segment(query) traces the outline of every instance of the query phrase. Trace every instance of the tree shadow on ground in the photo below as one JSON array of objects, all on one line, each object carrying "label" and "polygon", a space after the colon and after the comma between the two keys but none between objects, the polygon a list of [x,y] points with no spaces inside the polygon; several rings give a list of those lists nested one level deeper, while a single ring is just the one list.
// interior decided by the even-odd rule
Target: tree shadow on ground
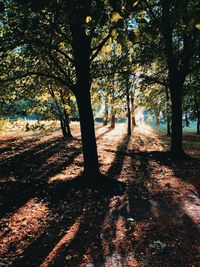
[{"label": "tree shadow on ground", "polygon": [[107,130],[102,133],[98,135],[97,135],[96,139],[98,140],[104,136],[108,133],[112,131],[114,129],[112,128],[108,128]]},{"label": "tree shadow on ground", "polygon": [[[109,167],[108,173],[107,175],[115,179],[119,176],[120,172],[121,171],[124,160],[124,159],[126,155],[127,148],[131,137],[127,135],[125,135],[122,141],[118,146],[115,153],[115,157],[110,168]],[[108,151],[110,150],[105,150]],[[113,152],[112,150],[111,152]]]},{"label": "tree shadow on ground", "polygon": [[175,160],[171,157],[171,153],[169,152],[157,151],[151,151],[149,152],[140,152],[134,153],[134,155],[142,158],[148,161],[153,160],[151,161],[156,161],[159,165],[168,167],[173,171],[174,175],[184,181],[188,181],[190,183],[194,185],[199,195],[200,193],[200,182],[199,178],[200,168],[200,158],[190,156],[186,156],[185,158],[179,160]]},{"label": "tree shadow on ground", "polygon": [[[199,259],[198,254],[199,233],[200,229],[198,222],[198,205],[200,201],[197,194],[187,187],[187,183],[185,175],[187,171],[191,171],[187,167],[193,164],[193,167],[198,166],[197,160],[192,159],[183,161],[175,162],[172,161],[168,152],[162,152],[153,151],[149,152],[138,152],[132,154],[132,166],[135,170],[136,178],[130,186],[128,191],[129,207],[129,211],[128,215],[132,220],[132,234],[129,238],[133,240],[132,243],[135,258],[139,264],[145,264],[148,266],[189,266],[198,266]],[[195,207],[197,212],[194,216]],[[182,172],[183,168],[185,171],[184,175]],[[194,201],[188,200],[191,197]],[[197,215],[197,221],[195,218]]]},{"label": "tree shadow on ground", "polygon": [[12,212],[28,200],[28,198],[38,194],[42,191],[47,180],[48,179],[59,173],[73,162],[74,158],[81,153],[81,146],[80,141],[76,139],[66,140],[59,137],[52,139],[49,141],[45,141],[39,144],[29,143],[30,142],[24,144],[29,147],[25,147],[20,154],[20,151],[12,156],[4,159],[4,161],[0,163],[1,175],[0,186],[1,192],[0,201],[0,205],[1,217],[7,212]]},{"label": "tree shadow on ground", "polygon": [[27,148],[21,152],[18,152],[12,156],[7,158],[0,164],[1,172],[1,176],[5,179],[10,177],[14,177],[17,181],[42,179],[44,180],[51,177],[60,171],[65,167],[72,161],[75,156],[81,153],[81,145],[79,140],[73,139],[73,141],[66,140],[60,137],[59,137],[49,140],[36,145],[28,143],[28,148]]},{"label": "tree shadow on ground", "polygon": [[[109,203],[113,196],[119,196],[123,194],[127,186],[124,183],[116,181],[116,174],[119,174],[122,166],[123,160],[122,155],[116,152],[115,158],[111,166],[106,175],[103,175],[98,178],[99,180],[92,184],[90,179],[89,185],[85,180],[80,177],[77,181],[77,185],[79,185],[82,193],[85,184],[89,186],[90,194],[88,199],[88,196],[84,197],[88,202],[89,208],[84,207],[84,215],[81,222],[78,230],[75,236],[67,246],[60,246],[59,251],[55,256],[53,253],[46,259],[49,265],[50,258],[56,256],[53,261],[52,266],[80,266],[86,261],[93,262],[95,266],[102,266],[105,261],[105,252],[102,246],[102,230],[105,218],[109,212]],[[130,138],[125,137],[122,142],[117,149],[117,151],[122,148],[126,149]],[[118,217],[121,210],[115,216],[112,220],[113,234],[115,231],[115,222],[117,215]],[[69,262],[69,255],[76,255],[76,257],[72,257]],[[112,253],[112,250],[109,252]],[[83,185],[82,187],[81,182]]]},{"label": "tree shadow on ground", "polygon": [[[122,165],[122,156],[116,153],[115,160],[112,165],[106,176],[100,176],[96,183],[90,183],[83,177],[79,176],[71,181],[46,183],[44,177],[48,179],[49,175],[37,177],[37,172],[33,175],[28,177],[24,183],[19,182],[9,183],[4,183],[6,193],[2,199],[8,209],[4,206],[3,213],[10,212],[2,221],[1,248],[1,258],[4,258],[4,262],[11,266],[37,266],[43,263],[43,266],[79,266],[85,259],[86,253],[93,261],[104,262],[104,253],[102,247],[102,239],[101,234],[103,221],[108,211],[109,200],[114,196],[123,194],[126,186],[122,183],[116,181],[114,175],[114,168],[118,174]],[[62,148],[62,142],[58,139],[54,139],[51,147],[52,141],[43,143],[11,159],[13,164],[6,162],[11,166],[26,158],[35,160],[36,155],[41,155],[39,165],[42,162]],[[12,196],[14,190],[18,198],[14,197],[14,200],[9,202],[8,198]],[[15,170],[17,174],[25,175],[19,170]],[[56,172],[60,170],[61,165],[57,165]],[[80,153],[79,148],[73,153]],[[4,175],[10,176],[5,170]],[[44,213],[42,219],[40,213]],[[7,163],[4,162],[4,168]],[[50,168],[47,164],[46,168]],[[31,219],[28,215],[31,214]],[[87,261],[91,260],[88,257]]]},{"label": "tree shadow on ground", "polygon": [[[86,263],[92,263],[96,266],[130,266],[137,263],[149,266],[179,266],[188,267],[188,263],[195,266],[197,259],[196,245],[198,240],[197,235],[197,226],[184,208],[184,203],[180,203],[179,199],[174,200],[174,194],[181,190],[181,181],[185,180],[184,176],[178,175],[177,163],[172,163],[167,153],[159,152],[131,152],[127,149],[130,138],[126,136],[118,147],[113,163],[105,176],[100,176],[98,182],[92,183],[87,181],[84,177],[78,176],[75,180],[64,182],[53,182],[49,184],[40,179],[36,182],[32,180],[24,184],[20,183],[12,184],[13,188],[18,187],[19,198],[22,191],[26,191],[26,198],[17,208],[13,208],[14,213],[9,215],[2,220],[2,235],[0,235],[0,258],[4,258],[4,263],[11,266],[86,266]],[[174,191],[167,183],[162,187],[156,184],[160,174],[164,177],[163,168],[166,168],[174,174],[178,183]],[[126,162],[126,157],[132,162],[131,171],[134,175],[126,185],[117,181],[122,171],[123,166]],[[181,162],[178,166],[183,169],[185,162]],[[39,148],[38,152],[43,150]]]}]

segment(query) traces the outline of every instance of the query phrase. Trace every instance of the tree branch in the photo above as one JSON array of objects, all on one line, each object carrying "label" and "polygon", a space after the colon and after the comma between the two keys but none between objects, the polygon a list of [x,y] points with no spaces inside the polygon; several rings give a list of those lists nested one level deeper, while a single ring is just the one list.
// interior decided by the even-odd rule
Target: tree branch
[{"label": "tree branch", "polygon": [[64,85],[64,86],[68,86],[71,90],[73,93],[74,91],[74,87],[70,87],[72,86],[68,84],[69,83],[59,77],[56,76],[51,74],[41,72],[37,71],[29,71],[31,72],[27,72],[25,73],[19,74],[15,76],[3,79],[0,79],[0,85],[20,79],[25,78],[29,76],[33,76],[44,77],[55,80],[56,81]]},{"label": "tree branch", "polygon": [[164,80],[162,81],[154,77],[153,77],[146,75],[142,74],[144,75],[139,76],[145,80],[145,82],[149,83],[150,81],[153,85],[153,83],[158,84],[165,86],[167,86],[168,85],[167,80]]},{"label": "tree branch", "polygon": [[68,77],[68,73],[64,71],[60,64],[56,59],[57,58],[55,58],[50,54],[52,53],[48,53],[48,55],[50,59],[53,63],[66,78],[69,85],[70,83],[70,87],[73,87],[74,86],[69,76]]},{"label": "tree branch", "polygon": [[107,35],[101,43],[97,46],[92,49],[92,51],[95,51],[95,53],[91,56],[90,61],[91,63],[98,54],[103,47],[110,37],[113,30],[113,27],[112,27]]}]

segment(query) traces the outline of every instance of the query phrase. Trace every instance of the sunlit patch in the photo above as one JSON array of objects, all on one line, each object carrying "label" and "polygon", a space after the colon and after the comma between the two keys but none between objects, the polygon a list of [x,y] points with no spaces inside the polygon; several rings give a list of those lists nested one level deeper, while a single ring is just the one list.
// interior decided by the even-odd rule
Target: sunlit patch
[{"label": "sunlit patch", "polygon": [[12,264],[12,259],[16,258],[16,254],[18,257],[23,254],[25,250],[34,240],[38,238],[41,234],[47,227],[46,217],[49,212],[47,206],[36,198],[32,198],[21,208],[15,213],[8,218],[5,218],[2,222],[3,225],[0,234],[0,257],[6,259]]},{"label": "sunlit patch", "polygon": [[130,267],[144,267],[142,265],[138,263],[136,259],[134,258],[134,254],[133,253],[129,253],[126,258],[127,266]]},{"label": "sunlit patch", "polygon": [[132,158],[127,156],[125,158],[124,156],[123,163],[119,176],[119,181],[122,180],[120,181],[126,182],[130,182],[134,181],[136,177],[136,173],[134,171],[132,167],[127,168],[127,166],[132,166]]},{"label": "sunlit patch", "polygon": [[135,241],[139,241],[146,233],[148,229],[149,225],[142,221],[141,222],[137,222],[137,225],[136,223],[135,228],[133,233],[133,237]]},{"label": "sunlit patch", "polygon": [[9,178],[1,179],[0,178],[0,183],[9,183],[12,182],[10,183],[15,182],[17,181],[15,177],[7,177]]},{"label": "sunlit patch", "polygon": [[123,259],[121,255],[115,252],[116,253],[114,253],[111,255],[106,257],[106,258],[105,262],[104,267],[110,267],[112,266],[121,267],[125,266],[123,264]]},{"label": "sunlit patch", "polygon": [[151,168],[151,180],[152,180],[151,184],[147,185],[148,189],[152,192],[158,192],[167,194],[169,199],[173,205],[178,205],[180,208],[179,212],[177,212],[176,217],[176,223],[183,223],[184,214],[185,216],[186,214],[200,231],[200,200],[197,195],[195,187],[190,183],[179,178],[174,176],[173,170],[166,166],[159,166],[159,173],[156,173],[156,168],[155,163],[150,162],[149,164]]},{"label": "sunlit patch", "polygon": [[[67,246],[68,246],[71,241],[73,240],[77,233],[79,229],[82,217],[80,216],[66,233],[62,239],[60,240],[54,248],[49,254],[40,266],[41,267],[45,267],[49,266],[50,263],[62,253],[62,249]],[[66,258],[67,259],[71,259],[71,255],[67,255]]]},{"label": "sunlit patch", "polygon": [[107,153],[106,156],[106,158],[104,154],[99,153],[99,160],[100,166],[101,164],[100,171],[105,174],[106,174],[110,168],[115,158],[115,153],[114,153],[110,152],[112,153]]},{"label": "sunlit patch", "polygon": [[124,218],[120,216],[117,220],[115,226],[116,224],[116,231],[115,235],[116,235],[115,241],[116,249],[119,250],[124,247],[124,249],[125,249],[124,245],[125,247],[126,230],[125,220]]},{"label": "sunlit patch", "polygon": [[166,148],[163,142],[160,140],[159,135],[153,128],[148,125],[144,124],[139,124],[138,126],[134,128],[134,130],[132,138],[130,143],[129,144],[128,149],[132,150],[145,151],[145,152],[150,151],[162,151],[166,149]]}]

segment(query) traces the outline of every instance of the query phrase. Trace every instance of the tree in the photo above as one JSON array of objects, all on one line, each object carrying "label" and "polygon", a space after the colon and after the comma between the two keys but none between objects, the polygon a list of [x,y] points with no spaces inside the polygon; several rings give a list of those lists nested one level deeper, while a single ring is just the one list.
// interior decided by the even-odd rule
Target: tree
[{"label": "tree", "polygon": [[183,105],[185,113],[191,121],[192,121],[196,120],[197,124],[197,134],[200,134],[200,81],[198,72],[194,71],[196,72],[191,73],[187,79],[186,82],[184,86],[184,98]]},{"label": "tree", "polygon": [[[6,53],[11,50],[25,55],[29,54],[29,61],[22,71],[13,72],[11,76],[3,75],[2,80],[11,81],[15,79],[35,75],[52,79],[69,88],[75,96],[77,101],[80,119],[84,164],[84,172],[88,174],[88,178],[95,177],[99,172],[97,150],[94,129],[94,123],[91,105],[90,89],[91,83],[90,69],[91,63],[97,55],[111,35],[112,31],[119,23],[119,15],[116,19],[116,13],[113,8],[121,8],[121,3],[110,6],[107,2],[87,0],[81,1],[64,1],[62,2],[54,0],[48,1],[32,1],[28,0],[24,1],[18,0],[5,2],[3,14],[3,36],[0,48],[1,53]],[[49,62],[46,64],[42,63]]]},{"label": "tree", "polygon": [[[167,79],[172,105],[172,122],[171,149],[172,155],[176,158],[181,158],[184,154],[182,146],[182,104],[183,86],[187,76],[193,68],[199,68],[199,58],[198,54],[200,33],[198,25],[199,21],[199,1],[181,1],[177,0],[173,1],[167,0],[154,1],[156,0],[148,1],[145,0],[141,2],[142,11],[136,15],[136,20],[138,24],[137,31],[142,37],[142,39],[144,46],[150,48],[148,60],[155,55],[158,56],[158,50],[162,58],[164,55],[164,58],[167,70],[168,79]],[[148,45],[144,38],[148,41]]]},{"label": "tree", "polygon": [[[197,22],[196,19],[198,19],[198,12],[196,12],[196,8],[199,3],[198,1],[184,1],[183,0],[181,4],[179,0],[172,4],[169,0],[162,0],[161,3],[162,16],[161,19],[162,24],[161,31],[163,38],[165,55],[166,57],[169,75],[169,89],[171,94],[172,106],[172,138],[171,151],[175,157],[182,157],[183,153],[182,142],[182,104],[183,86],[186,78],[190,71],[190,66],[192,57],[198,52],[196,45],[199,35],[198,29],[195,27]],[[177,36],[173,38],[173,32],[176,32]],[[191,15],[194,21],[191,21]]]}]

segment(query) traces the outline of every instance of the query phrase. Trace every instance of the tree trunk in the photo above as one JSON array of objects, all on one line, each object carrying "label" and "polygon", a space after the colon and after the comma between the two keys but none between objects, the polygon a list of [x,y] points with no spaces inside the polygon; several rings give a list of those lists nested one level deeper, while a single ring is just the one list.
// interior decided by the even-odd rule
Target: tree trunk
[{"label": "tree trunk", "polygon": [[170,136],[171,134],[171,124],[169,115],[167,113],[167,135]]},{"label": "tree trunk", "polygon": [[167,135],[170,136],[171,134],[171,127],[170,112],[170,101],[169,90],[168,86],[165,86],[166,95],[167,107]]},{"label": "tree trunk", "polygon": [[107,126],[108,122],[108,117],[105,113],[105,115],[103,119],[103,125],[106,126]]},{"label": "tree trunk", "polygon": [[160,125],[159,116],[159,112],[157,111],[155,111],[156,121],[156,129],[158,129]]},{"label": "tree trunk", "polygon": [[64,117],[65,127],[67,129],[68,137],[72,137],[71,130],[69,124],[69,116],[64,106],[63,108],[63,113]]},{"label": "tree trunk", "polygon": [[111,128],[115,128],[115,115],[113,113],[111,116]]},{"label": "tree trunk", "polygon": [[194,93],[194,101],[197,117],[197,134],[200,134],[200,111],[196,96]]},{"label": "tree trunk", "polygon": [[135,127],[136,125],[136,121],[135,116],[132,115],[132,127]]},{"label": "tree trunk", "polygon": [[103,124],[105,127],[108,123],[108,97],[106,93],[105,100],[105,114],[103,120]]},{"label": "tree trunk", "polygon": [[172,155],[176,158],[182,158],[182,157],[184,154],[182,144],[182,90],[181,85],[177,84],[175,84],[170,86],[171,97],[172,105],[172,126],[171,145],[171,151]]},{"label": "tree trunk", "polygon": [[128,135],[131,136],[131,118],[130,103],[130,98],[129,89],[128,78],[127,76],[126,87],[126,92],[127,108],[127,117],[128,119],[127,132]]},{"label": "tree trunk", "polygon": [[73,43],[72,43],[74,55],[74,61],[76,72],[76,78],[77,80],[74,91],[76,98],[79,112],[81,133],[84,164],[84,170],[85,178],[89,180],[93,180],[98,177],[99,172],[99,168],[96,142],[94,126],[94,121],[91,104],[90,87],[91,87],[90,74],[90,61],[91,45],[91,41],[90,37],[86,34],[85,27],[81,22],[85,23],[85,20],[81,21],[76,20],[72,16],[70,23],[71,30],[72,34]]},{"label": "tree trunk", "polygon": [[[66,119],[68,115],[64,107],[63,106],[63,111],[61,106],[60,108],[60,105],[58,101],[52,88],[49,87],[49,92],[55,103],[58,111],[60,122],[62,132],[63,136],[63,137],[67,138],[72,136],[71,133],[69,125],[69,121],[66,120]],[[63,103],[63,100],[62,101]]]},{"label": "tree trunk", "polygon": [[186,111],[185,114],[185,119],[186,127],[189,127],[189,123],[190,125],[189,121],[188,116]]},{"label": "tree trunk", "polygon": [[63,137],[67,138],[68,136],[68,134],[65,126],[65,122],[64,122],[62,114],[60,114],[59,119],[60,119],[60,123],[63,136]]},{"label": "tree trunk", "polygon": [[[90,176],[98,174],[99,172],[98,158],[97,151],[96,141],[94,127],[94,122],[91,104],[90,93],[86,91],[87,89],[88,88],[84,88],[85,91],[81,92],[81,89],[79,92],[76,96],[78,106],[80,121],[82,144],[84,163],[84,173]],[[90,179],[95,177],[88,177]]]},{"label": "tree trunk", "polygon": [[132,123],[132,127],[135,127],[136,125],[135,115],[134,102],[134,96],[132,91],[131,93],[131,111]]},{"label": "tree trunk", "polygon": [[200,134],[200,113],[198,113],[197,116],[197,134]]}]

